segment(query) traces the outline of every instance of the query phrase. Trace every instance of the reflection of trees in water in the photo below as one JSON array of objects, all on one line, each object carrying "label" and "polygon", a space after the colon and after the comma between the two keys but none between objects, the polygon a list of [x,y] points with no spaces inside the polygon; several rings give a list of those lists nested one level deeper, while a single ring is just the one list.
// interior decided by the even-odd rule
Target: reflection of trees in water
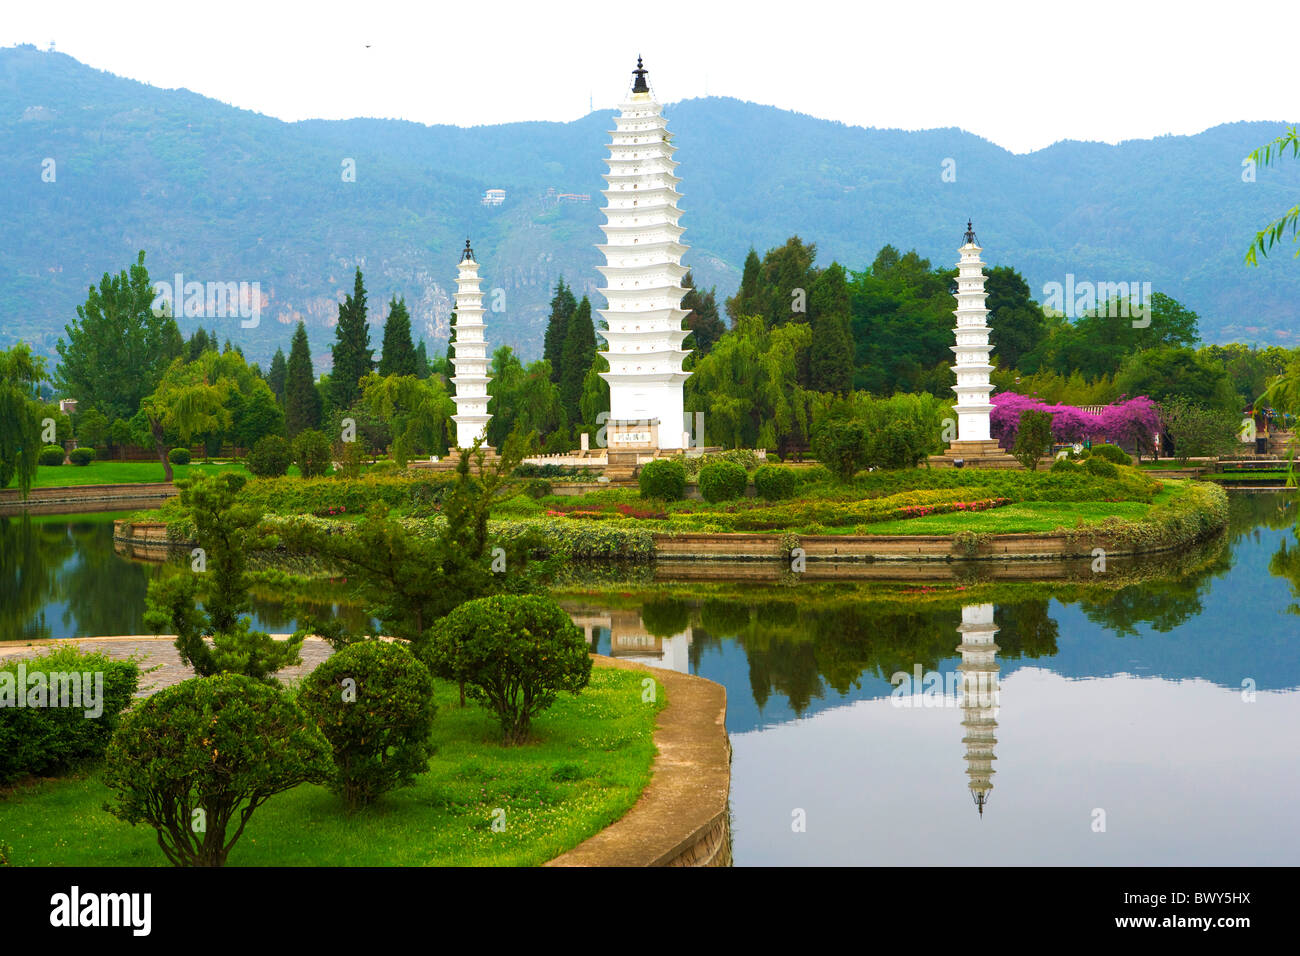
[{"label": "reflection of trees in water", "polygon": [[[1285,578],[1289,583],[1291,592],[1294,597],[1300,598],[1300,546],[1284,538],[1278,552],[1272,556],[1269,566],[1270,574]],[[1300,604],[1292,603],[1286,609],[1291,613],[1300,615]],[[1300,537],[1300,529],[1295,533]]]},{"label": "reflection of trees in water", "polygon": [[57,594],[59,570],[75,552],[75,547],[64,525],[32,521],[28,514],[13,518],[0,518],[0,639],[43,638],[51,636],[43,609]]},{"label": "reflection of trees in water", "polygon": [[[714,597],[691,606],[676,602],[696,614],[690,664],[697,669],[704,649],[731,638],[745,650],[752,695],[761,708],[774,693],[786,697],[792,710],[800,714],[829,688],[842,695],[860,687],[864,676],[886,680],[899,670],[911,673],[916,665],[931,671],[953,656],[953,634],[961,620],[960,606],[919,606],[906,600],[844,598],[836,600],[760,599],[745,601]],[[1047,599],[1018,602],[998,608],[998,624],[1006,635],[1005,658],[1046,656],[1056,653],[1057,623],[1047,614]],[[689,617],[677,620],[683,630]]]},{"label": "reflection of trees in water", "polygon": [[88,521],[69,524],[67,528],[68,538],[75,543],[78,560],[69,565],[59,579],[59,594],[68,606],[63,617],[64,626],[75,624],[75,633],[79,636],[143,633],[143,608],[149,579],[158,573],[158,567],[121,559],[113,550],[113,527],[111,521]]}]

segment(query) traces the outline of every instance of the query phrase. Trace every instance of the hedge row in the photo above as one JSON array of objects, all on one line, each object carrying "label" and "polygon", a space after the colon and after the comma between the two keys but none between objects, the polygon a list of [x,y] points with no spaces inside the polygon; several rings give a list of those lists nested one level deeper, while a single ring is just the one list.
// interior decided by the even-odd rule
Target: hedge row
[{"label": "hedge row", "polygon": [[[63,646],[39,657],[23,659],[0,658],[0,783],[7,783],[26,775],[50,775],[71,769],[81,762],[102,757],[124,711],[128,708],[139,685],[140,669],[134,660],[116,660],[100,653],[84,653],[72,646]],[[18,706],[20,693],[25,706]],[[78,674],[75,685],[70,678]],[[84,677],[90,675],[88,687]]]}]

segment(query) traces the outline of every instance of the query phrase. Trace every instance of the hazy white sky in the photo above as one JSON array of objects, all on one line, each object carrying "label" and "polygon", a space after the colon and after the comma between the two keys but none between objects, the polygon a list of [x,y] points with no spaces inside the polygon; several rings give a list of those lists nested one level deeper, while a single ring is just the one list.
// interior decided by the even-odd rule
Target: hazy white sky
[{"label": "hazy white sky", "polygon": [[1300,18],[1298,0],[1234,3],[1089,0],[1081,3],[896,0],[887,3],[645,0],[638,2],[311,2],[7,2],[0,23],[0,45],[49,45],[97,68],[162,87],[179,87],[286,120],[370,116],[469,125],[525,120],[569,120],[620,101],[637,53],[643,53],[657,97],[665,103],[706,95],[726,95],[862,126],[912,129],[959,126],[1019,153],[1066,138],[1112,141],[1171,133],[1192,134],[1222,122],[1245,120],[1295,121],[1299,113],[1287,69]]}]

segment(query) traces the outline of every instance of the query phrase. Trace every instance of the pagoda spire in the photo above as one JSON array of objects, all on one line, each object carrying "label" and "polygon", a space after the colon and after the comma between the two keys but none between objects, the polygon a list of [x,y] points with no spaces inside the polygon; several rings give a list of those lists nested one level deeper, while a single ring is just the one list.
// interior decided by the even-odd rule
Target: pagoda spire
[{"label": "pagoda spire", "polygon": [[649,93],[649,89],[645,77],[648,72],[643,66],[641,56],[638,54],[637,67],[633,72],[636,78],[632,88],[632,93]]}]

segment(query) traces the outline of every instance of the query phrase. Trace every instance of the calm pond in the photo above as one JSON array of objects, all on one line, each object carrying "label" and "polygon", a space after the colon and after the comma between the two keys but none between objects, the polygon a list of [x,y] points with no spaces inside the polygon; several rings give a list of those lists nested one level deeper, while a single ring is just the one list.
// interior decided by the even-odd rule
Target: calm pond
[{"label": "calm pond", "polygon": [[[1123,587],[1078,583],[972,586],[970,601],[948,587],[839,583],[569,585],[561,599],[598,651],[701,675],[726,685],[734,759],[731,799],[736,864],[940,864],[1293,865],[1300,860],[1300,828],[1293,822],[1300,795],[1300,567],[1294,495],[1276,493],[1234,494],[1227,538],[1165,570],[1140,568]],[[160,568],[118,557],[112,549],[110,517],[0,519],[0,635],[7,639],[141,633],[146,583]],[[292,630],[294,620],[282,601],[270,593],[254,601],[256,624],[270,631]]]}]

